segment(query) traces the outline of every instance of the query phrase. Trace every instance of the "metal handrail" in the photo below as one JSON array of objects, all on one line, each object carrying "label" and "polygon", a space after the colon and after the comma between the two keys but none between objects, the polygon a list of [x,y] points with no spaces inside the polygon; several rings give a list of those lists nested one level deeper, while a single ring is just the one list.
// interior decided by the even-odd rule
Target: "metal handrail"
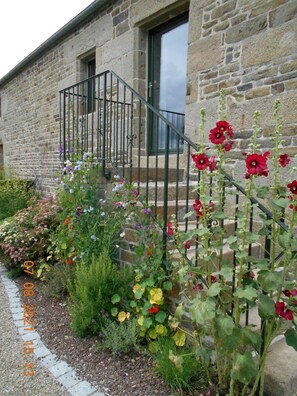
[{"label": "metal handrail", "polygon": [[[64,149],[61,159],[65,160],[71,156],[71,150],[82,157],[85,152],[91,152],[102,163],[103,173],[106,177],[111,167],[115,168],[127,181],[139,181],[138,192],[144,192],[144,203],[152,206],[154,217],[159,218],[163,233],[164,259],[167,251],[167,223],[173,213],[180,222],[185,213],[189,212],[193,201],[197,198],[197,192],[191,192],[190,186],[200,180],[200,172],[193,173],[191,169],[191,153],[198,151],[198,146],[183,134],[182,130],[164,116],[161,111],[155,108],[115,73],[109,70],[70,86],[60,91],[60,142]],[[241,199],[246,197],[246,191],[228,174],[224,172],[224,195],[226,186],[236,189],[234,208],[241,204]],[[154,153],[149,153],[145,142],[146,130],[150,127],[155,136],[154,142],[155,146]],[[273,214],[259,201],[253,197],[249,200],[260,212],[264,213],[267,219],[273,219]],[[270,250],[269,237],[265,236],[264,246],[266,250],[265,257],[270,259]],[[286,224],[278,219],[274,222],[285,231],[289,231]],[[191,220],[187,217],[183,223],[183,229],[187,231]],[[249,221],[250,230],[253,230],[254,214],[252,214]],[[210,177],[209,184],[210,197],[213,192],[212,177]],[[92,111],[89,113],[88,101],[92,101]],[[237,209],[233,216],[237,223]],[[248,249],[250,255],[252,248],[251,244]],[[87,90],[91,83],[92,91]],[[147,124],[148,119],[152,122]]]}]

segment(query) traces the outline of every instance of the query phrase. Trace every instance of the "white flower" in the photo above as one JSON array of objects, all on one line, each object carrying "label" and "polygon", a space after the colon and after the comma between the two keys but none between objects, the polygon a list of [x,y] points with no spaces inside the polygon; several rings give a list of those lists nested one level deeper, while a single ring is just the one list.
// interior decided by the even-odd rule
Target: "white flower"
[{"label": "white flower", "polygon": [[75,191],[72,189],[69,190],[70,194],[71,194]]},{"label": "white flower", "polygon": [[91,240],[96,241],[97,239],[98,238],[94,235],[93,234],[90,238]]},{"label": "white flower", "polygon": [[88,210],[88,212],[92,212],[94,209],[94,208],[90,206]]},{"label": "white flower", "polygon": [[104,217],[105,216],[105,212],[101,212],[101,216]]},{"label": "white flower", "polygon": [[114,175],[115,180],[116,179],[120,179],[120,176],[118,175]]},{"label": "white flower", "polygon": [[120,236],[122,239],[125,235],[125,231],[123,231],[120,235]]}]

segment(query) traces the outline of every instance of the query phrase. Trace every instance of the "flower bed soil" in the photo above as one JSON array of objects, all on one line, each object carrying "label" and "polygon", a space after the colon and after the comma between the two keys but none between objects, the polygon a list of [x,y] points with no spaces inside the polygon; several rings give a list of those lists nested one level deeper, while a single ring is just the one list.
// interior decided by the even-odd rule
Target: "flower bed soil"
[{"label": "flower bed soil", "polygon": [[[149,355],[145,355],[138,353],[113,357],[107,351],[97,350],[96,345],[101,342],[98,336],[89,337],[81,339],[73,336],[69,324],[69,316],[66,305],[66,299],[54,299],[49,297],[43,293],[38,282],[35,280],[35,295],[32,299],[26,296],[26,303],[32,303],[35,307],[35,328],[46,347],[60,359],[66,361],[69,365],[75,369],[79,376],[88,381],[100,390],[104,392],[106,396],[149,396],[158,395],[173,396],[175,394],[154,371],[155,365],[154,360]],[[19,287],[21,299],[22,295],[24,282],[32,282],[32,278],[28,278],[20,277],[15,280],[16,284]]]}]

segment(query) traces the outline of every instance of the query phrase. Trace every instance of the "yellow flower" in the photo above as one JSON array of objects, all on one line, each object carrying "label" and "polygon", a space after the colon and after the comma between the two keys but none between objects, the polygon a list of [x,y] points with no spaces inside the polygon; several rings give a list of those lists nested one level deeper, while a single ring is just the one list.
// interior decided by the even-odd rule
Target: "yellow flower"
[{"label": "yellow flower", "polygon": [[175,342],[176,346],[180,346],[181,347],[185,345],[186,340],[186,336],[184,332],[178,331],[173,337],[173,338]]},{"label": "yellow flower", "polygon": [[118,318],[119,322],[123,322],[130,317],[130,314],[123,311],[121,311],[120,313],[119,311]]},{"label": "yellow flower", "polygon": [[144,316],[140,316],[137,320],[137,323],[141,326],[143,326],[144,322]]},{"label": "yellow flower", "polygon": [[159,288],[155,288],[151,290],[150,291],[150,303],[152,304],[161,305],[163,301],[163,293],[161,289]]},{"label": "yellow flower", "polygon": [[156,324],[155,330],[158,335],[165,336],[167,334],[167,330],[165,326],[161,324],[157,325]]}]

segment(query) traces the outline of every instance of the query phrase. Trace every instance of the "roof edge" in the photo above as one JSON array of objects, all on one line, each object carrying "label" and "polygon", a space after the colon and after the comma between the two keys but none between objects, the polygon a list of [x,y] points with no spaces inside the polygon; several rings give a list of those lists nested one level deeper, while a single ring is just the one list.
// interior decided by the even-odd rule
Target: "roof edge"
[{"label": "roof edge", "polygon": [[92,15],[92,13],[96,11],[101,8],[111,0],[96,0],[92,3],[76,16],[67,23],[55,33],[51,36],[26,57],[5,75],[0,79],[0,87],[11,80],[11,79],[25,68],[28,64],[32,62],[44,53],[58,42],[62,38],[68,34],[76,27],[81,23]]}]

